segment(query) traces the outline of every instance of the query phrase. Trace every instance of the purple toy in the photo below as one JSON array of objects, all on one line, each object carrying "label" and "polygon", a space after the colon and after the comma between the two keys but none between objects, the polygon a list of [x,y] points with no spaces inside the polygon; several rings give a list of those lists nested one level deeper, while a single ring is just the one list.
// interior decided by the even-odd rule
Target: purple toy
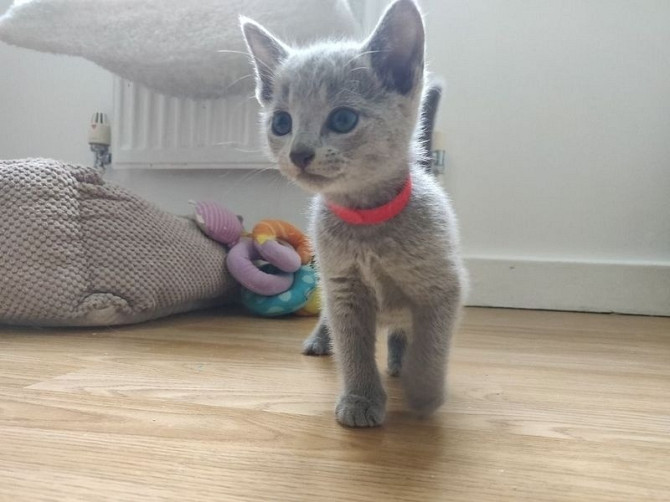
[{"label": "purple toy", "polygon": [[269,274],[260,270],[253,262],[262,259],[266,261],[272,262],[260,254],[250,237],[243,237],[229,252],[226,261],[229,270],[234,277],[246,288],[255,293],[267,296],[271,296],[285,292],[293,285],[293,272],[282,271],[277,274]]},{"label": "purple toy", "polygon": [[242,223],[238,215],[215,203],[211,202],[199,202],[195,204],[195,220],[200,229],[209,237],[228,246],[231,246],[237,243],[244,232]]},{"label": "purple toy", "polygon": [[[285,292],[293,286],[294,273],[301,268],[301,257],[291,246],[272,239],[265,240],[263,243],[255,242],[244,231],[241,221],[235,213],[215,203],[209,202],[200,202],[195,205],[195,216],[196,222],[200,228],[206,235],[230,248],[226,263],[231,275],[244,287],[251,291],[260,295],[271,296]],[[260,270],[254,263],[259,260],[263,260],[275,266],[281,272],[270,274]]]}]

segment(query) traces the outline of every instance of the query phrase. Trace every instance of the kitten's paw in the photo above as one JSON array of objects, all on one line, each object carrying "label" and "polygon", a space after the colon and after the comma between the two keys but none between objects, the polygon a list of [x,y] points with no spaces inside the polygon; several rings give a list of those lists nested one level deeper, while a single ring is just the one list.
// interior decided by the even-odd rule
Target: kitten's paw
[{"label": "kitten's paw", "polygon": [[385,417],[385,397],[378,402],[373,401],[365,397],[353,394],[349,394],[341,397],[336,407],[336,419],[341,424],[350,427],[372,427],[381,425]]},{"label": "kitten's paw", "polygon": [[443,392],[434,394],[410,395],[407,399],[408,405],[412,411],[422,418],[426,418],[436,411],[445,401],[445,396]]},{"label": "kitten's paw", "polygon": [[332,354],[332,350],[330,340],[316,334],[313,334],[304,340],[303,345],[302,353],[306,355],[323,356]]}]

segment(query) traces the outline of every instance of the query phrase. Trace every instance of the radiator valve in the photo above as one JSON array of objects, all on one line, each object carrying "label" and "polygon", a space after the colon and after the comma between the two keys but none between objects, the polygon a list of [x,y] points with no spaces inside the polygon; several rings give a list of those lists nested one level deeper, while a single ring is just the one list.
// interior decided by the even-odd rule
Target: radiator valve
[{"label": "radiator valve", "polygon": [[111,154],[109,151],[111,143],[111,130],[108,118],[106,114],[101,112],[95,112],[92,117],[89,128],[88,137],[88,142],[95,156],[95,167],[104,170],[111,162]]}]

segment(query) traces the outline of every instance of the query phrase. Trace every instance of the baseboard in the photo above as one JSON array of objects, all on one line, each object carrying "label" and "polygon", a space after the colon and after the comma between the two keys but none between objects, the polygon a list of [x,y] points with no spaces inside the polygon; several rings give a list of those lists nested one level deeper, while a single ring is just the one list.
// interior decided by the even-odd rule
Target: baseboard
[{"label": "baseboard", "polygon": [[569,262],[517,259],[466,257],[466,263],[470,276],[470,291],[467,304],[473,306],[481,306],[620,313],[670,316],[670,263],[653,264],[637,263]]}]

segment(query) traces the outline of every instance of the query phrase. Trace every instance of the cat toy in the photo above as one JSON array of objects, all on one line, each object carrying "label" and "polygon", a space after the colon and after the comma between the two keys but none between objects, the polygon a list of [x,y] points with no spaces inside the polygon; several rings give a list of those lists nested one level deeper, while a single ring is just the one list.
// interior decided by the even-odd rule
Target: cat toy
[{"label": "cat toy", "polygon": [[222,206],[211,202],[197,202],[194,209],[196,223],[207,236],[229,248],[226,264],[230,273],[242,286],[241,299],[246,308],[257,315],[272,317],[295,313],[299,315],[318,315],[320,308],[320,295],[317,276],[313,263],[313,251],[308,238],[297,227],[283,220],[262,220],[255,225],[250,233],[245,231],[241,220],[236,214]]}]

